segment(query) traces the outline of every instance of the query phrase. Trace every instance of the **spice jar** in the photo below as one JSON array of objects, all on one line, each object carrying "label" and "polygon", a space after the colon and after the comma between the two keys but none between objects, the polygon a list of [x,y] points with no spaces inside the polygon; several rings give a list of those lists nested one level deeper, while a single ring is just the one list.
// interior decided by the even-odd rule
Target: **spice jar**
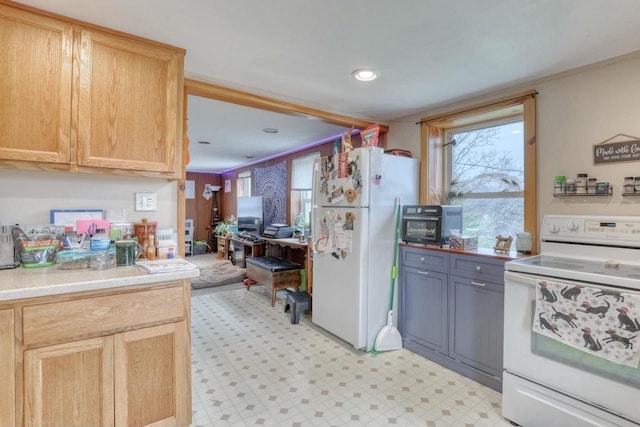
[{"label": "spice jar", "polygon": [[597,179],[595,178],[590,178],[588,179],[587,188],[587,193],[590,194],[596,194],[597,183]]},{"label": "spice jar", "polygon": [[555,177],[554,186],[554,193],[557,194],[562,194],[564,190],[564,188],[566,177],[564,176],[557,176]]},{"label": "spice jar", "polygon": [[634,190],[636,193],[640,192],[640,177],[635,177],[634,182]]},{"label": "spice jar", "polygon": [[565,194],[575,195],[576,193],[576,184],[575,180],[571,178],[567,178],[565,182]]},{"label": "spice jar", "polygon": [[587,192],[587,178],[588,174],[584,173],[578,173],[577,176],[575,183],[576,187],[576,194],[586,194]]},{"label": "spice jar", "polygon": [[623,192],[626,193],[633,193],[634,191],[634,177],[629,176],[624,178]]}]

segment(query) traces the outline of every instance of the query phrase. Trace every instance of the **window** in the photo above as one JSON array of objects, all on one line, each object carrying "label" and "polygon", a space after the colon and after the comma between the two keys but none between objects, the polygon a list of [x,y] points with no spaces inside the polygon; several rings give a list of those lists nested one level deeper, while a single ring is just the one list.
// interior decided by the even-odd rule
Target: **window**
[{"label": "window", "polygon": [[445,132],[446,147],[445,156],[445,190],[444,203],[463,206],[463,222],[465,234],[478,236],[479,247],[494,248],[497,235],[516,237],[516,233],[524,231],[524,176],[523,125],[522,116],[476,125],[450,129]]},{"label": "window", "polygon": [[293,225],[308,229],[310,224],[311,202],[311,194],[313,175],[313,164],[316,159],[320,158],[319,152],[314,154],[302,157],[296,158],[292,160],[291,195],[291,217]]},{"label": "window", "polygon": [[251,180],[251,171],[244,171],[237,174],[237,197],[248,197],[252,195],[251,186],[252,185]]},{"label": "window", "polygon": [[536,91],[531,91],[421,119],[422,144],[420,202],[424,204],[434,204],[449,203],[463,206],[464,233],[478,235],[481,246],[493,248],[497,235],[515,237],[515,232],[526,231],[531,233],[534,251],[537,246],[536,133]]}]

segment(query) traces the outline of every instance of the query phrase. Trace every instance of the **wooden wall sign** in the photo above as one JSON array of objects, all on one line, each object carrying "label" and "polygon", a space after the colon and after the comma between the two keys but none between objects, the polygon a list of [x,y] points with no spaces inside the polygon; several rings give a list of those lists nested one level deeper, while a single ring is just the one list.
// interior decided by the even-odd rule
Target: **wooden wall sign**
[{"label": "wooden wall sign", "polygon": [[630,141],[598,144],[593,146],[594,165],[599,165],[611,163],[634,161],[640,161],[640,140],[632,140]]}]

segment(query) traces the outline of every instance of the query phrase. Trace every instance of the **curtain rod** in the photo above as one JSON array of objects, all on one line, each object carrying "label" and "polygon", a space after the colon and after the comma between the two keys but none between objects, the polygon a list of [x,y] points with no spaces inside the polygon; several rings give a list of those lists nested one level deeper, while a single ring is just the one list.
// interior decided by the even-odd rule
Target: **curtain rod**
[{"label": "curtain rod", "polygon": [[528,97],[530,96],[534,98],[539,92],[535,91],[529,94],[517,96],[512,98],[504,99],[492,103],[481,105],[483,106],[472,107],[465,110],[457,111],[454,113],[446,113],[439,116],[432,117],[427,120],[421,120],[415,123],[417,125],[421,125],[425,123],[444,118],[451,115],[457,114],[464,113],[491,106],[496,105],[515,100]]}]

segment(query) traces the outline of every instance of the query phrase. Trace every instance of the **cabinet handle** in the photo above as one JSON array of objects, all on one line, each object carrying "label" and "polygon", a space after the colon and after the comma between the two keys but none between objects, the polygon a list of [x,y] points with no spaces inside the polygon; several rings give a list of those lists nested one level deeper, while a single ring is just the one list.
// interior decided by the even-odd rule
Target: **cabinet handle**
[{"label": "cabinet handle", "polygon": [[424,262],[425,258],[423,257],[421,257],[420,260],[422,262]]},{"label": "cabinet handle", "polygon": [[424,275],[428,275],[429,273],[428,271],[418,270],[417,269],[417,273]]},{"label": "cabinet handle", "polygon": [[473,286],[480,287],[486,287],[486,284],[484,283],[476,282],[472,281],[471,283]]},{"label": "cabinet handle", "polygon": [[478,272],[482,270],[482,266],[480,265],[476,265],[475,269],[477,270],[475,271],[479,271]]}]

